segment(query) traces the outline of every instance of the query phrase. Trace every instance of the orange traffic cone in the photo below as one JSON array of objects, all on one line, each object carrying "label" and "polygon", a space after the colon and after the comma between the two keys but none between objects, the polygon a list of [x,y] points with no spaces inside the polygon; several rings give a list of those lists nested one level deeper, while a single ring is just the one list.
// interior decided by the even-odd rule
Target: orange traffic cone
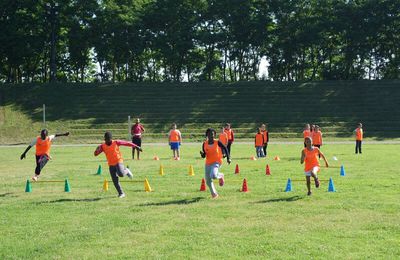
[{"label": "orange traffic cone", "polygon": [[266,175],[271,175],[270,168],[268,164],[266,166]]},{"label": "orange traffic cone", "polygon": [[253,160],[257,160],[258,159],[254,156],[253,156],[249,159]]},{"label": "orange traffic cone", "polygon": [[239,167],[237,163],[235,169],[235,174],[239,174],[239,171],[240,173]]},{"label": "orange traffic cone", "polygon": [[274,160],[279,161],[280,159],[280,157],[279,156],[275,156]]},{"label": "orange traffic cone", "polygon": [[158,156],[154,156],[154,158],[153,159],[158,161],[159,160],[160,160]]},{"label": "orange traffic cone", "polygon": [[206,187],[205,180],[206,179],[202,178],[201,187],[200,186],[200,191],[206,191]]},{"label": "orange traffic cone", "polygon": [[247,182],[246,178],[242,180],[244,181],[243,182],[241,192],[248,192]]}]

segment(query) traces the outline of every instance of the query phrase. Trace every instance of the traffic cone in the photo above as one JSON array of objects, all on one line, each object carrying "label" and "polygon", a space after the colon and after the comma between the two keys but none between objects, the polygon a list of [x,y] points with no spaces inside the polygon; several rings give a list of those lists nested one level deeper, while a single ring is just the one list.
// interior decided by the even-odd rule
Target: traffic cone
[{"label": "traffic cone", "polygon": [[290,178],[289,177],[287,183],[286,187],[285,192],[291,192],[292,190],[292,182]]},{"label": "traffic cone", "polygon": [[266,166],[266,175],[269,175],[267,176],[271,175],[270,168],[268,164]]},{"label": "traffic cone", "polygon": [[26,185],[25,192],[32,192],[32,187],[31,183],[29,179],[27,179]]},{"label": "traffic cone", "polygon": [[189,168],[189,176],[194,176],[195,174],[194,175],[194,170],[192,165],[190,165]]},{"label": "traffic cone", "polygon": [[254,156],[253,155],[250,159],[255,161],[256,160],[258,159]]},{"label": "traffic cone", "polygon": [[162,177],[164,174],[163,166],[161,164],[160,167],[159,173]]},{"label": "traffic cone", "polygon": [[108,191],[108,187],[109,188],[107,179],[105,179],[103,183],[103,190],[104,192]]},{"label": "traffic cone", "polygon": [[101,165],[98,166],[97,175],[101,175],[102,171],[102,169]]},{"label": "traffic cone", "polygon": [[280,159],[280,157],[279,156],[275,156],[274,159],[274,160],[279,161]]},{"label": "traffic cone", "polygon": [[243,182],[241,192],[248,192],[248,190],[247,181],[245,177],[243,180]]},{"label": "traffic cone", "polygon": [[340,176],[346,176],[345,170],[343,165],[341,165]]},{"label": "traffic cone", "polygon": [[68,179],[65,179],[65,187],[64,191],[67,192],[71,192],[70,184],[69,183]]},{"label": "traffic cone", "polygon": [[206,187],[205,180],[206,179],[202,178],[201,187],[200,186],[200,191],[206,191]]},{"label": "traffic cone", "polygon": [[239,166],[237,163],[235,169],[235,174],[239,174],[240,173]]},{"label": "traffic cone", "polygon": [[145,191],[147,192],[151,192],[152,190],[147,179],[148,178],[145,178],[144,185]]},{"label": "traffic cone", "polygon": [[332,178],[330,178],[329,181],[328,192],[336,192],[336,190],[334,186],[334,184]]},{"label": "traffic cone", "polygon": [[154,156],[154,158],[153,159],[158,161],[159,159],[159,157],[158,156]]}]

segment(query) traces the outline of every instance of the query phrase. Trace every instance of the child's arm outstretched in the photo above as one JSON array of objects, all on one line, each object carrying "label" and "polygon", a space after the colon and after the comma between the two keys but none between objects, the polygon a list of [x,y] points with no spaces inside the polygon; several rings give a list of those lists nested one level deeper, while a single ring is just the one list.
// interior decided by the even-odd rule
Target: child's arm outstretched
[{"label": "child's arm outstretched", "polygon": [[120,140],[116,140],[117,145],[120,146],[126,146],[136,148],[140,151],[142,152],[143,151],[142,148],[131,142],[124,141]]},{"label": "child's arm outstretched", "polygon": [[70,133],[69,132],[65,132],[65,133],[58,134],[57,132],[55,135],[55,137],[64,136],[69,136]]}]

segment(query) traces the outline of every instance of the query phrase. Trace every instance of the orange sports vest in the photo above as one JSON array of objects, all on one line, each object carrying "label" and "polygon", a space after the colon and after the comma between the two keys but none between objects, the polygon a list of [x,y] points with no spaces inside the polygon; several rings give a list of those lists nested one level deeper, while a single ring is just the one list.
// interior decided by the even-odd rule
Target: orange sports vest
[{"label": "orange sports vest", "polygon": [[225,129],[224,128],[224,132],[227,134],[229,142],[231,140],[233,140],[233,134],[232,129],[227,129],[229,130]]},{"label": "orange sports vest", "polygon": [[123,163],[123,159],[119,149],[119,147],[116,142],[117,141],[112,141],[111,145],[109,147],[108,145],[104,143],[101,145],[102,149],[106,156],[107,160],[109,166],[113,166],[119,163]]},{"label": "orange sports vest", "polygon": [[312,139],[313,146],[314,145],[322,145],[322,135],[321,131],[317,131],[319,132],[313,132]]},{"label": "orange sports vest", "polygon": [[206,165],[210,165],[216,163],[222,164],[222,157],[223,157],[221,148],[218,145],[218,140],[214,139],[214,143],[211,145],[208,144],[208,141],[205,141],[204,144],[204,150],[206,154]]},{"label": "orange sports vest", "polygon": [[37,137],[36,146],[36,155],[45,155],[49,156],[49,154],[51,146],[51,142],[49,137],[45,137],[47,138],[44,140],[42,140],[40,136]]},{"label": "orange sports vest", "polygon": [[307,137],[311,137],[311,131],[309,130],[304,130],[303,133],[303,138],[305,139]]},{"label": "orange sports vest", "polygon": [[363,130],[361,128],[357,128],[356,131],[356,140],[361,141],[363,140]]},{"label": "orange sports vest", "polygon": [[172,142],[179,142],[180,140],[179,136],[179,132],[176,130],[171,130],[170,135],[169,141]]},{"label": "orange sports vest", "polygon": [[220,133],[219,137],[219,141],[226,146],[228,143],[228,135],[224,132],[225,133]]},{"label": "orange sports vest", "polygon": [[306,148],[303,149],[304,152],[305,150],[305,158],[304,163],[305,161],[305,166],[304,171],[307,172],[312,170],[315,166],[319,166],[319,159],[318,157],[319,153],[319,149],[315,147],[310,151]]},{"label": "orange sports vest", "polygon": [[262,133],[264,137],[264,143],[267,143],[268,141],[268,136],[267,135],[268,131],[262,131]]},{"label": "orange sports vest", "polygon": [[262,133],[257,133],[255,137],[255,144],[256,148],[258,146],[263,146],[264,144],[264,137]]}]

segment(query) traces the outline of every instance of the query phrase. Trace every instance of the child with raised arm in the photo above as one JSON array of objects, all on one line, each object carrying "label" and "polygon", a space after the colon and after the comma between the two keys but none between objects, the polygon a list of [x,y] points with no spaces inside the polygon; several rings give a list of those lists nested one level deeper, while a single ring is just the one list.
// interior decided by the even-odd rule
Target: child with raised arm
[{"label": "child with raised arm", "polygon": [[361,154],[362,153],[361,149],[363,137],[363,134],[362,123],[358,123],[358,124],[357,128],[353,131],[355,133],[356,137],[356,141],[355,152],[356,154],[359,153]]},{"label": "child with raised arm", "polygon": [[181,133],[177,128],[177,127],[176,123],[173,123],[171,127],[171,129],[168,136],[169,144],[173,152],[173,156],[174,160],[180,160],[180,149],[179,149],[182,142],[182,138]]},{"label": "child with raised arm", "polygon": [[124,198],[125,194],[122,189],[119,182],[119,177],[129,176],[130,180],[133,176],[131,170],[127,168],[126,169],[123,163],[123,159],[120,151],[119,146],[126,146],[139,149],[142,152],[142,148],[130,142],[119,140],[113,140],[111,132],[106,132],[104,136],[104,140],[105,142],[98,146],[94,152],[94,156],[98,156],[100,153],[104,152],[108,162],[110,175],[112,179],[114,185],[118,193],[118,198]]},{"label": "child with raised arm", "polygon": [[212,181],[214,179],[219,179],[219,185],[222,186],[224,185],[224,175],[221,173],[219,173],[219,169],[222,164],[223,153],[225,153],[227,158],[227,163],[230,164],[231,162],[230,156],[228,151],[225,145],[224,145],[219,141],[215,139],[216,133],[215,129],[208,128],[206,131],[207,140],[203,143],[202,147],[202,151],[200,151],[201,158],[206,158],[205,169],[205,175],[206,183],[210,190],[212,198],[216,198],[219,196],[216,190],[215,186]]},{"label": "child with raised arm", "polygon": [[26,153],[30,150],[31,147],[35,146],[36,152],[35,151],[36,163],[35,174],[32,178],[33,181],[37,181],[41,173],[41,171],[50,159],[50,150],[52,142],[56,137],[63,136],[68,136],[70,132],[68,132],[61,134],[57,134],[48,136],[48,130],[46,129],[42,129],[40,135],[41,136],[37,136],[26,149],[21,155],[20,158],[21,160],[25,158],[26,157]]},{"label": "child with raised arm", "polygon": [[259,127],[258,132],[255,136],[255,142],[256,154],[258,158],[263,157],[265,157],[263,149],[264,141],[264,135]]},{"label": "child with raised arm", "polygon": [[316,147],[312,146],[312,141],[311,137],[306,137],[305,139],[305,143],[306,147],[302,150],[301,157],[301,161],[300,159],[301,164],[305,163],[305,167],[304,170],[306,178],[306,182],[308,191],[307,195],[311,195],[312,194],[311,189],[311,177],[315,178],[314,179],[315,184],[316,188],[318,188],[320,184],[319,180],[318,179],[317,174],[320,169],[319,164],[318,155],[320,155],[323,159],[325,161],[326,167],[329,167],[327,159],[325,157],[321,151]]}]

